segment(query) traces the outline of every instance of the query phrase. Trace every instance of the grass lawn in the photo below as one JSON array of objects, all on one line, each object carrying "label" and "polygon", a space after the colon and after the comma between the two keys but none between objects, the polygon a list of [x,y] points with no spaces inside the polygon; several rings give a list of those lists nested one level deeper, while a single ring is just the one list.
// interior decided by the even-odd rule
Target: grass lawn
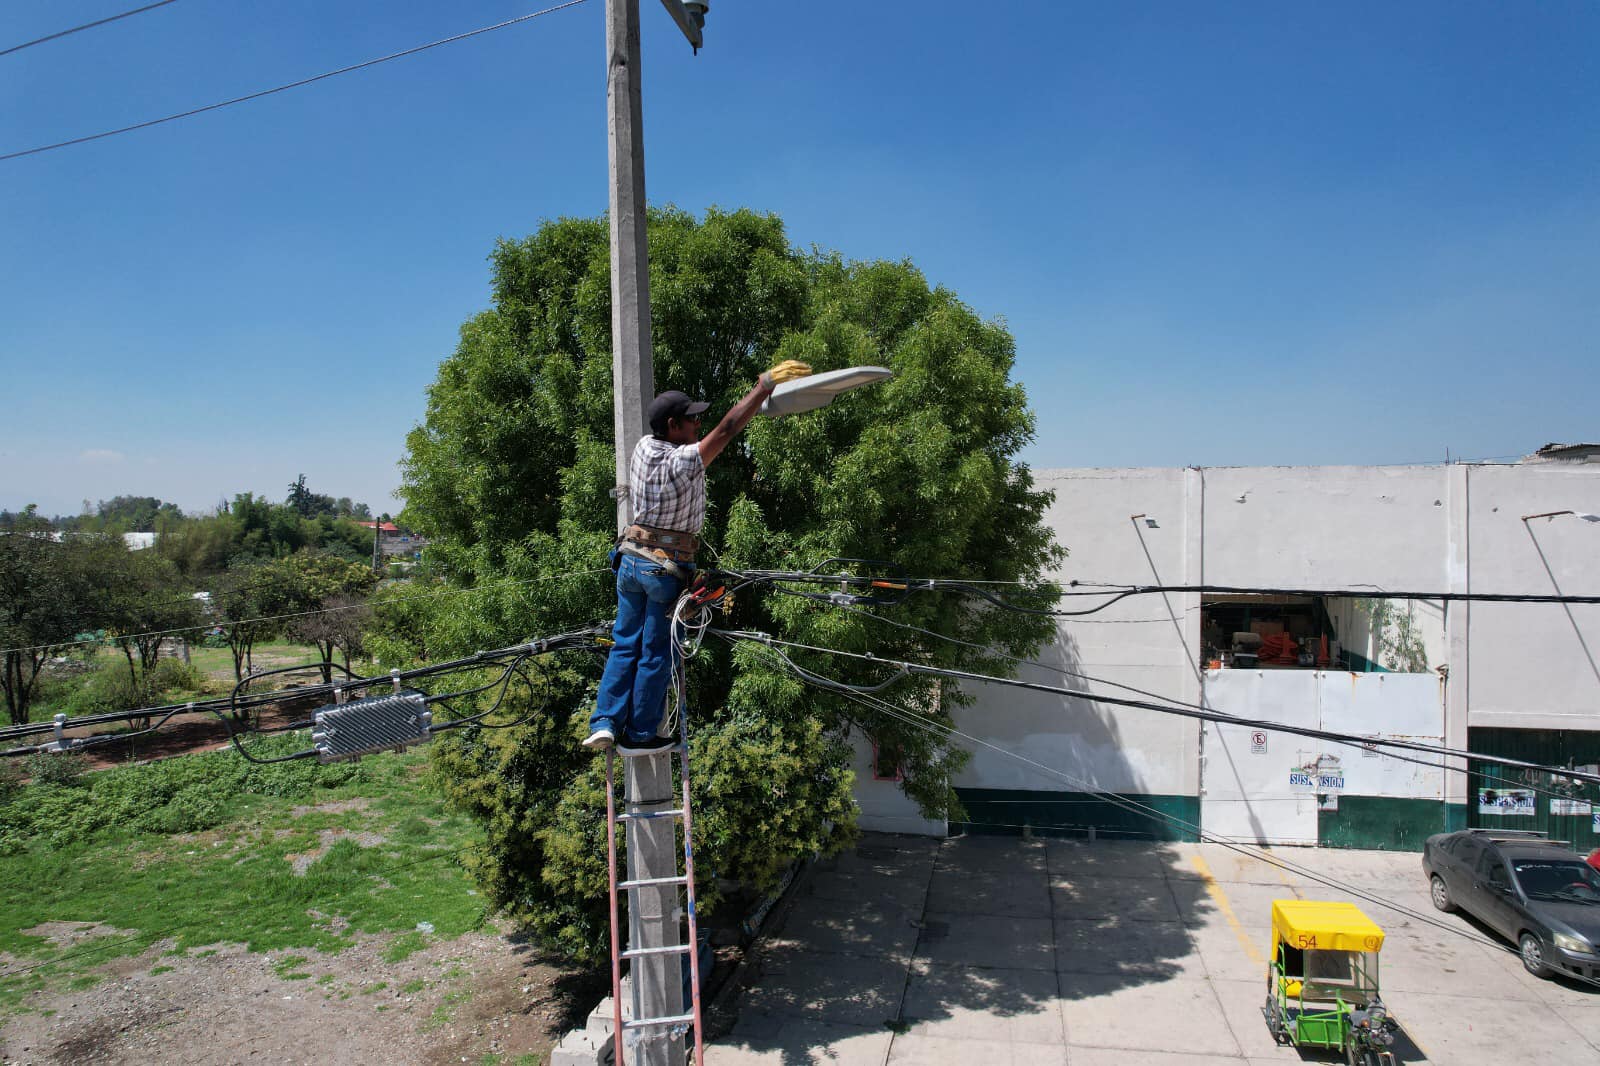
[{"label": "grass lawn", "polygon": [[[228,803],[226,820],[215,828],[171,835],[116,827],[59,847],[36,829],[25,845],[0,858],[0,893],[8,903],[0,912],[0,1026],[34,989],[88,988],[101,979],[95,969],[112,958],[136,954],[165,939],[172,954],[203,952],[209,944],[242,943],[255,952],[298,948],[303,956],[342,951],[360,934],[402,933],[389,944],[388,955],[402,957],[438,938],[453,938],[481,924],[483,909],[469,879],[453,860],[481,839],[469,819],[448,813],[427,782],[427,750],[369,757],[360,764],[362,778],[342,787],[299,796],[238,795]],[[76,940],[47,923],[101,923],[100,935]],[[237,759],[226,753],[184,757],[188,759]]]},{"label": "grass lawn", "polygon": [[[257,669],[269,668],[319,662],[320,656],[315,647],[285,642],[257,643],[253,650],[253,662]],[[191,665],[213,677],[234,680],[234,667],[231,650],[227,647],[211,648],[195,646],[191,650]]]}]

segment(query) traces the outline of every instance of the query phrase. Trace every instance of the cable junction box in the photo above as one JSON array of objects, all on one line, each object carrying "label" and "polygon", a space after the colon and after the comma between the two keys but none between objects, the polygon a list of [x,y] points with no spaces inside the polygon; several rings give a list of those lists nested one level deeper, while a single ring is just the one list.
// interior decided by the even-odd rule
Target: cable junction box
[{"label": "cable junction box", "polygon": [[329,763],[387,750],[398,750],[430,740],[431,714],[421,693],[403,692],[324,706],[314,713],[312,737],[320,763]]}]

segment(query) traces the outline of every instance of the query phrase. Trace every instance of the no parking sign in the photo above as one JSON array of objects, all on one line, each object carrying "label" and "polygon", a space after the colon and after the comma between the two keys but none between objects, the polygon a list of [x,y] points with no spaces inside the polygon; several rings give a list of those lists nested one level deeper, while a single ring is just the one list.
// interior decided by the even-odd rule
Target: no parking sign
[{"label": "no parking sign", "polygon": [[1260,730],[1252,731],[1251,738],[1251,752],[1257,754],[1267,754],[1267,732]]}]

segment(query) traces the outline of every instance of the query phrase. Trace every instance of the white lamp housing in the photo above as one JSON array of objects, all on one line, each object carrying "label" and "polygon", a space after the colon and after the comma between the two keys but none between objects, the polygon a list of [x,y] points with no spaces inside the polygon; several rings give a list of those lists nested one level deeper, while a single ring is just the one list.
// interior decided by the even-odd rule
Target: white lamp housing
[{"label": "white lamp housing", "polygon": [[893,372],[884,367],[867,366],[841,369],[798,378],[779,384],[763,404],[760,413],[776,417],[800,413],[827,406],[838,394],[852,389],[892,378]]}]

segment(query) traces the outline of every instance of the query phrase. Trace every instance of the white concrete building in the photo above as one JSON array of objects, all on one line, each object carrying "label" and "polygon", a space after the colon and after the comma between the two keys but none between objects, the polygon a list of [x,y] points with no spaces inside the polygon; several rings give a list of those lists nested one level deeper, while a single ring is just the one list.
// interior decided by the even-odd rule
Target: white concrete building
[{"label": "white concrete building", "polygon": [[[1116,696],[1111,681],[1242,716],[1368,735],[1405,736],[1550,764],[1600,765],[1600,607],[1332,597],[1171,594],[1129,597],[1094,615],[1059,620],[1056,642],[1019,676]],[[1411,466],[1048,470],[1037,481],[1056,495],[1048,517],[1070,555],[1057,577],[1063,581],[1298,589],[1600,595],[1600,448],[1552,445],[1521,463]],[[978,685],[975,704],[956,712],[958,728],[1055,769],[1053,776],[981,747],[955,782],[974,831],[1081,833],[1195,839],[1196,829],[1267,842],[1419,847],[1426,834],[1469,824],[1549,828],[1581,847],[1600,842],[1600,814],[1584,800],[1507,799],[1521,785],[1560,792],[1568,782],[1446,772],[1361,748],[1225,726],[1068,697]],[[861,740],[857,768],[863,826],[898,831],[943,833],[945,826],[922,819],[890,781],[874,780],[869,743]],[[1275,636],[1279,628],[1297,640],[1310,665],[1240,667],[1248,658],[1231,659],[1235,633]],[[1290,781],[1292,770],[1336,757],[1343,790],[1325,792]],[[1145,809],[1127,810],[1100,794],[1114,793]],[[1099,600],[1073,596],[1063,606],[1080,610]],[[1093,683],[1061,675],[1061,669],[1089,675]]]}]

